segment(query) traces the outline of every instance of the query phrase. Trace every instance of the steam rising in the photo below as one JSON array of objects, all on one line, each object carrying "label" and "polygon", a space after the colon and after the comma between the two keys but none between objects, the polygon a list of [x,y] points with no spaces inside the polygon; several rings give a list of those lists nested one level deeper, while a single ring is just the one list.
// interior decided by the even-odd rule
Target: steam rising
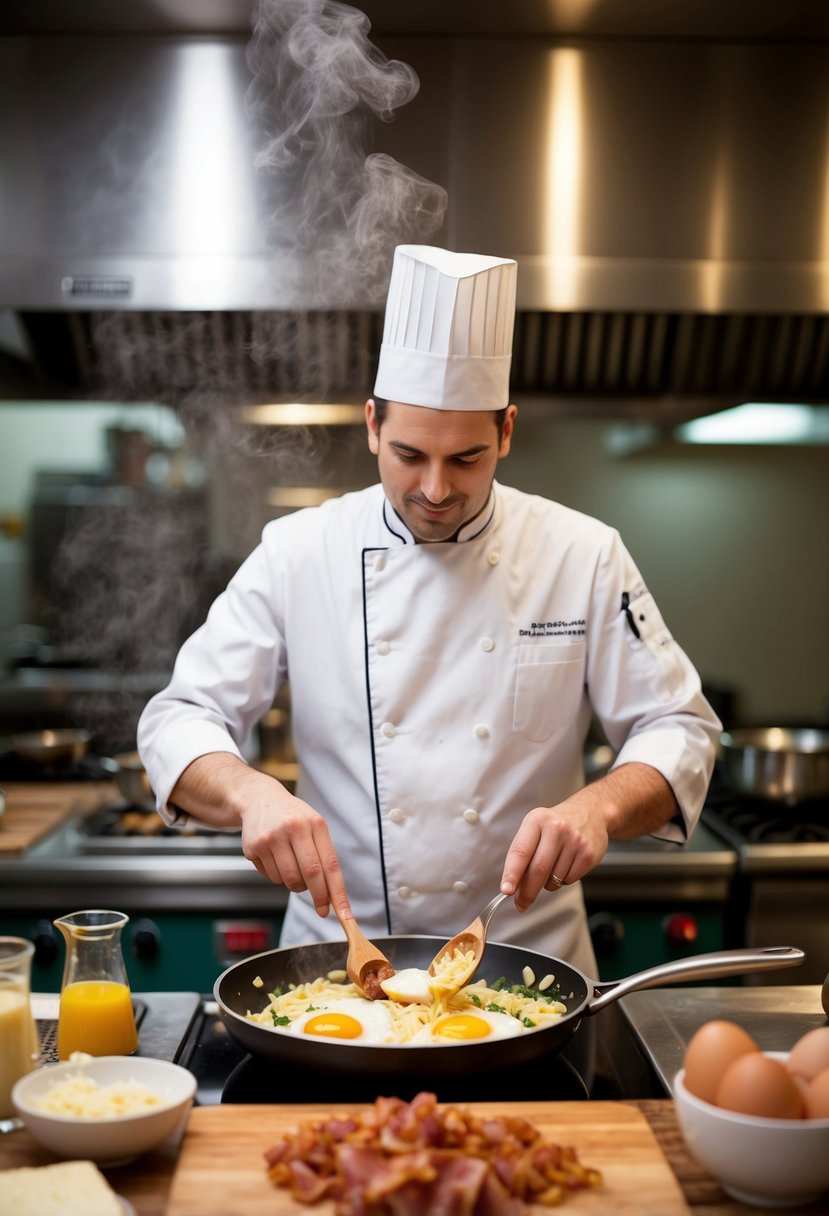
[{"label": "steam rising", "polygon": [[[331,309],[382,303],[396,244],[428,241],[444,222],[447,192],[390,157],[371,150],[373,128],[415,97],[420,83],[411,66],[385,57],[369,40],[369,21],[361,11],[333,0],[258,0],[247,54],[252,77],[247,99],[251,117],[267,135],[256,161],[268,203],[267,238],[275,257],[275,272],[290,278],[301,311],[294,313],[136,315],[117,311],[92,315],[83,354],[95,350],[98,395],[111,400],[158,400],[175,407],[185,428],[187,451],[199,460],[207,477],[209,508],[192,490],[130,486],[117,507],[87,513],[80,525],[67,531],[55,570],[60,639],[75,661],[122,674],[119,693],[90,697],[79,708],[82,721],[122,748],[133,746],[135,725],[147,695],[140,674],[168,673],[180,643],[202,620],[211,601],[258,537],[266,518],[265,487],[316,478],[331,438],[321,427],[266,433],[243,426],[236,407],[260,400],[342,399],[343,390],[366,396],[379,337],[378,326],[353,332],[333,327]],[[348,453],[337,450],[338,465],[348,464]],[[332,350],[343,352],[332,372]]]},{"label": "steam rising", "polygon": [[274,247],[299,255],[312,294],[348,303],[354,300],[382,300],[395,244],[426,240],[443,224],[447,192],[385,154],[365,154],[371,131],[371,119],[392,120],[396,109],[412,100],[420,87],[416,74],[406,63],[386,59],[369,40],[370,23],[364,13],[334,0],[261,0],[256,10],[247,60],[255,76],[247,97],[251,113],[274,133],[257,157],[257,167],[270,180],[273,205],[268,232]]}]

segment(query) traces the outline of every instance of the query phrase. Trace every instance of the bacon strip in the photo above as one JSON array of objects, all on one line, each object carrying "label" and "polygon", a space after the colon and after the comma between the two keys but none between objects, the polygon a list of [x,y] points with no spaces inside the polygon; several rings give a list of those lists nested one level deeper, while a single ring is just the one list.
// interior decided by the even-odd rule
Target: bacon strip
[{"label": "bacon strip", "polygon": [[603,1184],[600,1171],[580,1164],[574,1147],[548,1143],[527,1119],[517,1116],[478,1118],[466,1109],[454,1106],[439,1108],[435,1094],[421,1091],[409,1104],[398,1098],[380,1097],[365,1111],[306,1124],[289,1133],[264,1153],[269,1175],[274,1184],[288,1189],[296,1201],[312,1205],[326,1198],[334,1199],[336,1216],[420,1216],[427,1211],[444,1216],[524,1216],[531,1204],[553,1206],[561,1203],[569,1192]]}]

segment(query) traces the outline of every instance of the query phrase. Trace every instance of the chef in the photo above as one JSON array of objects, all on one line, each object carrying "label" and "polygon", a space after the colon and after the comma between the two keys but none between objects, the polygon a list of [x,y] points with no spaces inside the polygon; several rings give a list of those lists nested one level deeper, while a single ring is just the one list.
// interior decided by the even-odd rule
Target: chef
[{"label": "chef", "polygon": [[[448,937],[466,926],[499,889],[513,898],[500,908],[492,937],[560,957],[596,975],[580,880],[603,858],[610,840],[649,834],[682,844],[695,827],[709,782],[720,724],[703,696],[698,675],[671,635],[625,546],[612,527],[558,504],[496,482],[496,466],[509,453],[518,412],[508,394],[517,269],[513,260],[404,245],[395,250],[374,394],[364,407],[369,446],[379,463],[380,484],[274,521],[178,656],[170,685],[149,702],[139,724],[139,748],[164,819],[172,823],[192,818],[218,828],[240,828],[243,853],[263,875],[290,888],[282,945],[342,936],[330,907],[357,918],[367,936],[418,932]],[[300,774],[295,795],[243,760],[244,742],[288,678]],[[593,714],[618,755],[609,774],[585,786],[583,748]]]}]

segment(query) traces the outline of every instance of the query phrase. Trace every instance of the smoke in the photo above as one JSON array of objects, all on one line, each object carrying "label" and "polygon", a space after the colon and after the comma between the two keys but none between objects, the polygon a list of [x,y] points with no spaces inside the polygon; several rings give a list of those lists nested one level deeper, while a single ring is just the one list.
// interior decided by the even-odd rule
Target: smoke
[{"label": "smoke", "polygon": [[273,247],[296,257],[312,296],[348,304],[354,300],[380,302],[387,282],[393,249],[399,243],[426,241],[443,224],[447,200],[446,191],[385,154],[368,152],[373,120],[391,121],[397,109],[411,101],[420,89],[417,75],[407,63],[387,59],[369,40],[370,23],[363,12],[334,0],[260,0],[255,11],[248,60],[254,78],[248,93],[249,111],[270,134],[255,163],[269,188],[272,207],[268,232]]},{"label": "smoke", "polygon": [[350,455],[323,427],[256,429],[242,423],[238,406],[269,400],[341,400],[368,394],[379,327],[345,327],[329,309],[382,303],[396,244],[427,241],[444,222],[446,190],[370,147],[377,120],[387,122],[418,93],[419,81],[411,66],[385,57],[369,40],[369,22],[363,12],[334,0],[258,0],[247,55],[252,77],[247,99],[251,117],[266,134],[256,163],[267,201],[267,237],[279,265],[292,273],[298,311],[270,313],[132,313],[125,311],[91,314],[77,342],[92,369],[97,395],[110,400],[163,401],[176,409],[185,431],[187,451],[205,471],[203,487],[130,487],[117,504],[86,512],[67,529],[54,573],[61,641],[74,661],[116,674],[119,690],[86,697],[79,707],[82,721],[117,747],[132,747],[136,721],[146,699],[146,675],[169,673],[180,643],[202,621],[211,602],[257,539],[267,516],[266,489],[276,484],[320,484],[326,460],[346,476]]}]

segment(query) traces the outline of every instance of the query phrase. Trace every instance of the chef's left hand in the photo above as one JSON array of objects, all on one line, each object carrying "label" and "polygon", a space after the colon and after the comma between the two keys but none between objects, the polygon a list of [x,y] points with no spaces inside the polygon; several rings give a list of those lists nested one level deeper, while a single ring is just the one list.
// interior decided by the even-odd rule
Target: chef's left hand
[{"label": "chef's left hand", "polygon": [[515,909],[524,912],[544,889],[554,891],[579,880],[601,861],[607,850],[609,839],[632,839],[652,832],[680,815],[680,809],[669,783],[657,770],[643,763],[630,762],[620,765],[554,807],[536,807],[526,815],[509,849],[502,874],[501,893],[514,896]]},{"label": "chef's left hand", "polygon": [[609,839],[604,814],[593,798],[585,798],[583,789],[555,807],[536,807],[526,815],[510,847],[504,866],[500,888],[502,894],[513,895],[517,911],[524,911],[534,902],[542,889],[554,891],[564,884],[573,883],[589,872],[601,859],[607,851]]}]

